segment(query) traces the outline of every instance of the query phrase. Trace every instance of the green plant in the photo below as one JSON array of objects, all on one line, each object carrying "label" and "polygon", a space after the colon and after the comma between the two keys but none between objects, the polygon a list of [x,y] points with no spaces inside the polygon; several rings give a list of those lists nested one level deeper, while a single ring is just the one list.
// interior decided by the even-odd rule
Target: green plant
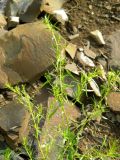
[{"label": "green plant", "polygon": [[115,71],[117,72],[113,71],[109,71],[107,75],[107,79],[106,84],[105,82],[102,86],[102,97],[104,98],[111,92],[109,91],[115,90],[120,91],[120,71]]},{"label": "green plant", "polygon": [[118,160],[120,159],[120,155],[119,151],[120,149],[120,145],[118,141],[119,140],[113,139],[109,140],[109,142],[105,137],[103,140],[103,144],[100,146],[96,146],[92,147],[85,151],[83,155],[80,155],[80,158],[78,159],[83,160],[98,160],[96,159],[103,160],[107,160],[111,159],[114,160]]},{"label": "green plant", "polygon": [[25,137],[23,137],[23,145],[26,152],[30,160],[32,160],[34,159],[33,156],[34,158],[33,154],[33,150],[31,146],[29,146],[28,141],[29,140]]},{"label": "green plant", "polygon": [[92,110],[90,111],[88,111],[84,109],[86,107],[83,107],[84,111],[83,112],[84,118],[80,123],[78,126],[79,130],[77,134],[79,140],[80,138],[81,137],[84,130],[87,124],[88,124],[93,120],[98,120],[96,119],[103,116],[101,115],[105,112],[105,108],[101,102],[102,101],[97,102],[99,101],[94,101],[94,103],[92,107]]},{"label": "green plant", "polygon": [[[39,125],[40,124],[40,120],[43,118],[42,109],[43,108],[42,105],[36,105],[36,107],[32,101],[32,99],[26,91],[25,88],[24,84],[23,86],[22,84],[21,88],[17,86],[13,87],[11,85],[7,84],[6,83],[6,88],[9,89],[15,93],[16,93],[18,101],[26,107],[30,113],[32,121],[32,124],[31,124],[34,130],[34,136],[38,143],[38,147],[40,151],[41,149],[41,147],[39,143],[39,136],[41,132]],[[30,160],[34,160],[33,155],[34,155],[33,152],[29,146],[26,137],[23,137],[23,145],[27,153],[30,158]],[[42,151],[41,152],[42,154]]]},{"label": "green plant", "polygon": [[12,152],[10,148],[7,148],[4,153],[4,159],[6,160],[10,160],[11,158],[11,156]]},{"label": "green plant", "polygon": [[[66,91],[65,93],[67,87],[72,87],[72,83],[71,85],[65,83],[65,78],[70,76],[76,84],[76,89],[74,93],[74,98],[76,103],[77,102],[81,103],[81,98],[84,93],[87,95],[87,88],[89,80],[96,78],[99,78],[101,75],[101,71],[98,69],[96,69],[91,72],[85,73],[86,72],[81,72],[80,77],[79,79],[74,78],[74,77],[68,70],[67,75],[64,70],[65,62],[62,58],[61,55],[61,44],[59,43],[60,39],[56,36],[52,25],[51,27],[50,20],[49,22],[46,16],[46,21],[51,31],[54,36],[55,42],[53,47],[56,53],[56,62],[54,66],[55,70],[53,75],[48,74],[47,80],[49,81],[52,87],[52,91],[54,95],[58,101],[63,102],[67,99],[66,95]],[[101,96],[100,100],[93,100],[92,110],[89,112],[86,110],[84,105],[82,103],[83,107],[82,106],[83,110],[84,116],[85,117],[77,127],[79,128],[79,132],[76,135],[68,129],[66,130],[64,130],[63,135],[65,141],[63,155],[66,156],[66,159],[73,159],[78,156],[79,157],[80,156],[77,151],[77,144],[86,126],[86,125],[90,123],[90,121],[95,120],[99,117],[102,117],[102,115],[105,111],[105,106],[103,105],[103,101],[108,92],[110,91],[112,87],[114,87],[119,80],[119,75],[115,76],[115,73],[108,73],[108,75],[107,80],[108,78],[107,87],[105,83],[104,87],[105,86],[106,87],[105,90],[102,88],[101,87],[102,97]],[[55,75],[58,78],[52,84],[51,81]],[[104,91],[104,95],[103,97],[103,93]]]},{"label": "green plant", "polygon": [[46,78],[48,83],[51,85],[52,89],[52,91],[54,95],[56,98],[57,99],[62,103],[66,99],[65,88],[64,80],[65,76],[64,73],[65,59],[63,59],[62,52],[62,51],[65,47],[66,46],[65,41],[55,30],[56,27],[55,26],[51,24],[49,17],[45,16],[44,22],[48,27],[48,28],[52,34],[53,38],[53,43],[52,48],[55,53],[56,57],[56,61],[54,65],[54,69],[51,75],[51,73],[46,74]]},{"label": "green plant", "polygon": [[[56,60],[53,71],[49,73],[49,72],[45,74],[47,81],[45,84],[47,83],[51,86],[51,90],[55,98],[55,100],[59,103],[59,107],[61,107],[64,113],[64,103],[68,100],[66,91],[67,87],[75,87],[74,95],[73,96],[76,102],[80,103],[82,106],[81,112],[84,117],[81,121],[77,123],[76,128],[77,132],[72,131],[70,128],[69,123],[67,128],[63,130],[58,125],[58,129],[63,139],[63,146],[60,147],[62,151],[58,157],[59,160],[72,160],[76,159],[83,160],[90,160],[88,159],[95,160],[99,159],[102,160],[106,160],[109,158],[119,158],[120,156],[117,151],[119,146],[117,140],[108,142],[104,138],[102,146],[95,146],[87,150],[86,150],[84,154],[80,154],[79,151],[78,145],[80,138],[81,138],[85,128],[91,121],[95,121],[98,117],[102,117],[102,115],[106,110],[104,104],[103,106],[103,101],[109,92],[116,86],[120,85],[120,73],[116,73],[112,71],[108,73],[107,77],[107,81],[100,87],[102,97],[98,99],[93,98],[93,100],[90,105],[92,106],[90,111],[87,110],[85,105],[81,103],[81,98],[84,93],[87,98],[87,92],[88,84],[90,80],[95,78],[99,78],[101,75],[100,71],[97,69],[87,73],[81,72],[80,76],[77,78],[70,73],[69,71],[65,71],[64,66],[65,68],[66,61],[63,57],[61,53],[64,48],[65,48],[66,44],[62,45],[64,40],[61,37],[55,30],[55,26],[51,24],[50,20],[46,15],[44,21],[44,22],[48,27],[53,36],[53,44],[52,48],[56,55]],[[48,155],[51,148],[54,143],[54,139],[51,137],[50,143],[44,144],[40,144],[40,140],[39,138],[41,131],[39,127],[40,120],[43,118],[43,112],[42,110],[43,106],[39,105],[35,106],[32,99],[26,91],[25,86],[17,87],[19,86],[13,87],[7,83],[6,87],[18,95],[18,101],[24,105],[29,111],[31,115],[32,122],[32,126],[35,132],[34,136],[38,143],[39,151],[43,160],[47,160],[49,159]],[[23,145],[30,159],[30,160],[34,160],[34,156],[33,151],[31,147],[29,147],[27,138],[23,138]],[[53,115],[54,115],[58,108],[56,108],[54,102],[50,107],[50,112],[48,113],[46,118],[51,119]],[[68,77],[72,78],[73,83],[69,84],[64,81]],[[9,158],[11,153],[9,150],[6,153],[6,157]],[[67,115],[63,113],[63,120],[67,120]]]},{"label": "green plant", "polygon": [[58,158],[58,160],[64,160],[64,159],[68,160],[72,160],[76,158],[77,158],[78,155],[77,142],[76,136],[72,130],[71,131],[69,127],[67,128],[62,131],[62,135],[64,147],[62,149]]}]

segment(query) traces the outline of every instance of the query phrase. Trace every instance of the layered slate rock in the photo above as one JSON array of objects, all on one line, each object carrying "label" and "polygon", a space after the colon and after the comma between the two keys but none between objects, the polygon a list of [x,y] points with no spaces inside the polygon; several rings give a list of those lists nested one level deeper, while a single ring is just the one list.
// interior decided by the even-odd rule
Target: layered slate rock
[{"label": "layered slate rock", "polygon": [[18,144],[22,142],[23,138],[24,137],[28,135],[29,127],[28,127],[30,116],[30,114],[26,108],[21,104],[17,103],[17,101],[13,101],[8,104],[0,108],[0,130],[1,132],[4,136],[6,141],[9,145],[9,146],[13,148],[17,147]]},{"label": "layered slate rock", "polygon": [[2,36],[0,38],[0,87],[5,87],[3,86],[7,83],[16,84],[20,82],[26,82],[31,81],[36,79],[45,71],[52,66],[56,56],[55,57],[55,52],[54,52],[52,47],[54,42],[52,34],[45,24],[42,22],[35,22],[33,23],[32,23],[21,25],[14,29],[6,33]]},{"label": "layered slate rock", "polygon": [[109,36],[107,38],[107,46],[109,49],[110,57],[109,64],[110,68],[115,69],[120,69],[120,30],[117,31],[113,33]]}]

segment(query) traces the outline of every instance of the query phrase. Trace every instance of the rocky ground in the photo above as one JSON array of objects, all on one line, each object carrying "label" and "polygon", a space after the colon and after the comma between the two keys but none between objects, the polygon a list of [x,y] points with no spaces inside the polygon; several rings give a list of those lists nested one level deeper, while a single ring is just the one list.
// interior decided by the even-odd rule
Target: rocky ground
[{"label": "rocky ground", "polygon": [[79,159],[86,160],[119,160],[120,158],[120,4],[119,0],[63,0],[24,0],[13,1],[9,0],[1,0],[0,3],[0,160],[37,160],[42,159],[59,160],[57,159],[75,160]]}]

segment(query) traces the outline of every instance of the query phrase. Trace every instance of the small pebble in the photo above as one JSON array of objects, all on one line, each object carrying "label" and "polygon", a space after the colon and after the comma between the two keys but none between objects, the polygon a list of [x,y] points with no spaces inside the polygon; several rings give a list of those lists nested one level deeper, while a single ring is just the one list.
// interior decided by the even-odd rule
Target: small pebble
[{"label": "small pebble", "polygon": [[82,29],[82,25],[80,23],[78,26],[78,29]]},{"label": "small pebble", "polygon": [[89,5],[89,9],[92,10],[93,9],[92,5]]},{"label": "small pebble", "polygon": [[111,10],[112,8],[112,7],[108,5],[109,6],[105,6],[105,7],[107,10]]},{"label": "small pebble", "polygon": [[78,32],[78,30],[76,26],[73,26],[73,31],[76,35]]},{"label": "small pebble", "polygon": [[84,49],[80,47],[79,50],[81,52],[85,51],[84,50]]},{"label": "small pebble", "polygon": [[72,40],[79,37],[79,34],[73,34],[75,35],[71,35],[70,34],[69,39]]}]

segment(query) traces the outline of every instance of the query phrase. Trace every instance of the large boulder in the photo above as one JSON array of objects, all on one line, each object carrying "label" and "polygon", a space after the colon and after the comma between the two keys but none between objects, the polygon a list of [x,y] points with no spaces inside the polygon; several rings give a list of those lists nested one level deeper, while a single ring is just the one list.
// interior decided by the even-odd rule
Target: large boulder
[{"label": "large boulder", "polygon": [[39,76],[51,66],[52,66],[56,56],[55,57],[55,52],[54,52],[52,47],[54,42],[52,33],[51,32],[43,22],[35,22],[33,23],[32,23],[21,25],[14,29],[6,33],[2,36],[0,38],[0,87],[5,87],[3,86],[7,83],[16,84],[20,82],[26,82],[37,79]]},{"label": "large boulder", "polygon": [[110,68],[115,69],[120,69],[120,30],[117,31],[113,33],[109,36],[107,38],[107,45],[109,49],[110,57],[111,55],[109,62],[109,64]]}]

